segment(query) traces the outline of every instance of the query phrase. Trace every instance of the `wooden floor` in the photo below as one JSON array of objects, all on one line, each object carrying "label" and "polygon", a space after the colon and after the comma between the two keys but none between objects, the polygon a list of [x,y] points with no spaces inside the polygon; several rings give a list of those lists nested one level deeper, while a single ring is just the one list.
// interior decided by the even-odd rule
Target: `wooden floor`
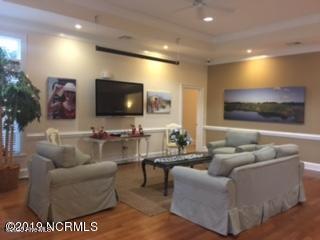
[{"label": "wooden floor", "polygon": [[7,193],[0,194],[0,239],[40,239],[53,240],[57,239],[61,240],[66,239],[106,239],[111,240],[116,239],[133,240],[138,239],[145,240],[164,240],[173,239],[177,240],[188,239],[200,240],[219,239],[258,240],[313,240],[320,239],[320,174],[312,172],[305,172],[304,182],[306,190],[307,200],[305,204],[295,207],[287,212],[274,217],[262,225],[242,233],[237,237],[223,237],[187,221],[168,212],[153,217],[149,217],[124,204],[120,203],[116,208],[78,219],[76,220],[89,222],[96,221],[98,224],[98,232],[63,232],[41,233],[5,233],[3,230],[5,222],[10,221],[37,221],[36,217],[26,206],[25,199],[27,188],[27,181],[21,181],[18,189]]}]

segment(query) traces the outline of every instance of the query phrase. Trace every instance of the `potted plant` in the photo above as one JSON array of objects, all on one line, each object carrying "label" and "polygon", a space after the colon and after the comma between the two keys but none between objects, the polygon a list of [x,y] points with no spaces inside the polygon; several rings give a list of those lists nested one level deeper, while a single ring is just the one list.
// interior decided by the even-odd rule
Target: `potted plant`
[{"label": "potted plant", "polygon": [[7,58],[5,51],[0,48],[0,118],[1,116],[0,125],[0,192],[7,191],[16,188],[18,183],[19,165],[15,163],[13,158],[14,128],[14,122],[18,124],[19,131],[23,131],[27,124],[36,119],[39,121],[41,114],[39,98],[39,90],[33,86],[31,82],[24,72],[20,71],[18,63]]}]

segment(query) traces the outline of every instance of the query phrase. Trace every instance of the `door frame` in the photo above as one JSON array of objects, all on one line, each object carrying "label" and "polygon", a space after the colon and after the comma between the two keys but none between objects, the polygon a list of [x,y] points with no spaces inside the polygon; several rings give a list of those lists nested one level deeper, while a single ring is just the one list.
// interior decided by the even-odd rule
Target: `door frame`
[{"label": "door frame", "polygon": [[203,141],[204,133],[203,129],[204,125],[204,87],[196,86],[198,85],[186,84],[181,84],[180,87],[180,97],[181,101],[180,104],[179,121],[181,126],[183,126],[183,102],[184,104],[183,93],[184,89],[190,89],[197,90],[199,93],[197,107],[197,117],[196,136],[195,142],[196,146],[196,151],[203,151],[203,145],[204,139]]}]

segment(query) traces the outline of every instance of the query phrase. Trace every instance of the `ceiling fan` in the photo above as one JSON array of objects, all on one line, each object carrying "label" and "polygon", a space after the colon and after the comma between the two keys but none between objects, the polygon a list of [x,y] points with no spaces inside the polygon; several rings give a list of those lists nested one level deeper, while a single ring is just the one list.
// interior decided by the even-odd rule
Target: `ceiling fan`
[{"label": "ceiling fan", "polygon": [[215,11],[220,11],[226,13],[231,13],[235,12],[235,9],[230,7],[221,5],[221,4],[216,3],[216,0],[195,0],[189,1],[191,0],[184,0],[187,2],[192,2],[188,6],[181,8],[175,10],[174,13],[176,13],[184,11],[190,9],[195,9],[197,16],[199,19],[203,19],[206,17],[208,17],[208,15],[206,15],[205,9],[209,9]]}]

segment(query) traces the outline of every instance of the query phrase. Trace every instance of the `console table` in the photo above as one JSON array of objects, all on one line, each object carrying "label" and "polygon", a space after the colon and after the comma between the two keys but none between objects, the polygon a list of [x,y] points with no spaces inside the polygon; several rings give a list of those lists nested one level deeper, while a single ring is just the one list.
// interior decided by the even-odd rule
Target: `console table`
[{"label": "console table", "polygon": [[146,157],[148,156],[149,150],[149,140],[151,136],[152,135],[131,135],[127,136],[110,136],[105,139],[99,139],[88,137],[83,138],[84,141],[94,144],[96,144],[98,145],[99,153],[99,161],[102,161],[102,155],[104,143],[105,144],[109,142],[121,142],[123,147],[123,145],[124,143],[130,141],[136,141],[137,145],[137,160],[140,161],[141,157],[140,145],[141,139],[144,139],[146,142]]}]

